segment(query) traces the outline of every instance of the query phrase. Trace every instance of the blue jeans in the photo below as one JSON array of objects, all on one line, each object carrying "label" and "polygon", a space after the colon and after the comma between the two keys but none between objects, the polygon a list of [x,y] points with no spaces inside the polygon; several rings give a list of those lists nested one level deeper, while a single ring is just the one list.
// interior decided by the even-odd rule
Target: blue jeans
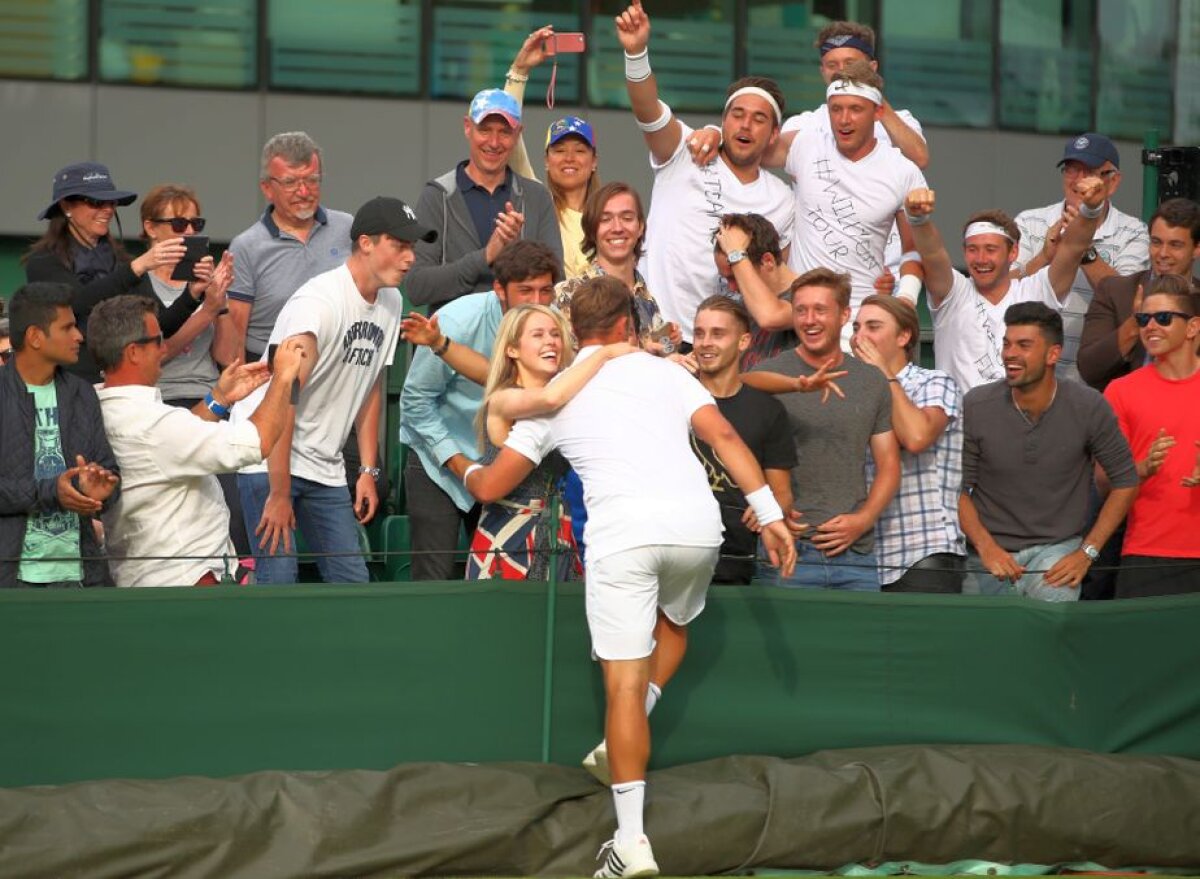
[{"label": "blue jeans", "polygon": [[968,594],[1021,596],[1038,600],[1054,602],[1077,601],[1080,596],[1080,587],[1055,587],[1044,583],[1043,574],[1061,558],[1079,548],[1082,539],[1075,537],[1057,543],[1037,545],[1010,553],[1016,562],[1029,571],[1014,583],[996,578],[984,568],[979,556],[972,550],[968,554],[962,592]]},{"label": "blue jeans", "polygon": [[796,540],[797,564],[791,578],[782,578],[778,570],[769,564],[760,544],[756,582],[791,588],[817,589],[821,588],[851,591],[880,592],[875,552],[861,553],[851,550],[831,557],[816,549],[809,540]]},{"label": "blue jeans", "polygon": [[[357,523],[353,513],[352,503],[347,485],[329,486],[294,476],[291,480],[291,496],[296,522],[305,539],[308,550],[314,553],[353,553],[349,555],[318,555],[316,562],[323,581],[335,583],[366,583],[369,579],[366,564],[360,552]],[[269,476],[265,473],[238,474],[238,485],[247,532],[250,537],[256,561],[256,582],[264,584],[297,583],[297,558],[295,554],[295,532],[291,534],[292,554],[283,554],[282,545],[273,556],[258,548],[259,538],[255,533],[269,494]]]}]

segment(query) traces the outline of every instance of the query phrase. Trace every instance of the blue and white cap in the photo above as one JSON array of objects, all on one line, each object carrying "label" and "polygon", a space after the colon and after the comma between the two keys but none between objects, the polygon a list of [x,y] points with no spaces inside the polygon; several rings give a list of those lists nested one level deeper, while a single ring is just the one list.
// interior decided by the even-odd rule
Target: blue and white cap
[{"label": "blue and white cap", "polygon": [[582,139],[594,150],[596,146],[593,128],[588,122],[578,116],[567,116],[552,123],[547,129],[546,148],[569,136],[573,135]]},{"label": "blue and white cap", "polygon": [[522,112],[521,107],[515,98],[500,89],[491,88],[480,91],[471,102],[468,115],[474,123],[478,125],[487,117],[491,115],[498,115],[505,119],[514,129],[521,125]]},{"label": "blue and white cap", "polygon": [[1059,166],[1071,160],[1080,162],[1090,169],[1100,168],[1106,161],[1111,162],[1114,168],[1120,168],[1120,156],[1118,150],[1109,138],[1101,134],[1089,132],[1078,136],[1067,142]]}]

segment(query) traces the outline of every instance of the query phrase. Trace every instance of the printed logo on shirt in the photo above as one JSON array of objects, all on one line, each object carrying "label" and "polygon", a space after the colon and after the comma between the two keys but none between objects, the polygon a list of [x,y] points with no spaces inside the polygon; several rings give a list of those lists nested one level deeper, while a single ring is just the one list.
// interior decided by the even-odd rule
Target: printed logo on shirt
[{"label": "printed logo on shirt", "polygon": [[[35,411],[35,441],[34,478],[40,480],[55,478],[67,469],[60,445],[59,420],[59,411],[57,407],[49,408],[38,407]],[[27,550],[45,540],[59,537],[74,529],[76,514],[63,510],[57,512],[36,514],[29,517],[25,541]]]},{"label": "printed logo on shirt", "polygon": [[372,321],[363,320],[356,322],[349,327],[343,337],[343,364],[371,367],[376,354],[383,347],[385,335],[383,329]]}]

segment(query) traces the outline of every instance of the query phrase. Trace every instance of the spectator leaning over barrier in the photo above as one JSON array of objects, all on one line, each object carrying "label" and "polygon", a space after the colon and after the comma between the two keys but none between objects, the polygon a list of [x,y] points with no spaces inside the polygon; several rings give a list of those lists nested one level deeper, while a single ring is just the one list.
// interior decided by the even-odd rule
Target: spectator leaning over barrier
[{"label": "spectator leaning over barrier", "polygon": [[464,295],[492,289],[495,262],[506,245],[521,238],[544,244],[560,263],[563,250],[554,202],[542,184],[513,172],[507,165],[521,131],[521,108],[517,100],[499,89],[487,89],[476,94],[462,123],[468,149],[468,159],[426,184],[415,208],[421,223],[439,232],[438,240],[417,244],[416,262],[406,282],[405,293],[411,303],[429,306],[430,311]]},{"label": "spectator leaning over barrier", "polygon": [[791,284],[798,275],[783,261],[783,250],[778,233],[773,225],[760,214],[724,214],[716,235],[713,256],[719,273],[724,280],[731,296],[741,300],[751,320],[751,341],[741,357],[741,367],[744,371],[797,345],[798,340],[793,329],[793,312],[791,300]]},{"label": "spectator leaning over barrier", "polygon": [[0,586],[101,586],[112,585],[92,519],[119,500],[119,469],[105,434],[96,392],[89,383],[63,369],[77,362],[82,339],[72,308],[74,289],[66,284],[35,282],[19,287],[11,301],[12,360],[0,370],[0,516]]},{"label": "spectator leaning over barrier", "polygon": [[1193,290],[1200,293],[1200,277],[1196,277],[1196,263],[1200,256],[1200,204],[1187,199],[1177,198],[1161,202],[1150,220],[1149,230],[1151,269],[1124,276],[1110,276],[1100,281],[1087,310],[1080,341],[1078,368],[1082,377],[1089,385],[1101,391],[1114,379],[1128,374],[1147,363],[1147,354],[1141,343],[1140,329],[1132,315],[1141,310],[1146,286],[1155,278],[1167,275],[1180,275],[1191,280]]},{"label": "spectator leaning over barrier", "polygon": [[[1054,368],[1062,346],[1062,318],[1055,310],[1039,302],[1021,302],[1006,309],[1003,345],[1005,379],[976,387],[965,395],[962,493],[959,498],[959,519],[970,545],[963,593],[1018,595],[1048,601],[1075,601],[1084,575],[1133,503],[1138,481],[1132,457],[1111,408],[1097,392],[1077,381],[1057,381]],[[1099,464],[1112,488],[1093,526],[1080,538],[1087,514],[1088,494],[1094,464]]]},{"label": "spectator leaning over barrier", "polygon": [[696,132],[677,118],[659,96],[659,90],[649,62],[650,18],[641,4],[633,4],[616,18],[617,35],[625,54],[625,76],[634,116],[651,154],[651,166],[655,176],[647,232],[646,279],[667,320],[680,326],[685,343],[691,343],[691,322],[701,301],[725,289],[712,261],[712,237],[726,212],[756,212],[768,218],[785,241],[791,238],[794,214],[793,201],[785,183],[761,168],[764,155],[778,140],[785,96],[774,81],[763,77],[743,77],[729,86],[722,118],[723,144],[712,163],[699,167],[690,159],[686,145]]},{"label": "spectator leaning over barrier", "polygon": [[[248,532],[259,537],[256,578],[259,583],[293,583],[297,575],[297,560],[291,549],[298,524],[325,582],[367,582],[368,572],[360,551],[357,524],[369,521],[377,512],[378,441],[384,370],[392,363],[399,336],[402,302],[398,288],[413,262],[413,241],[434,239],[436,232],[421,225],[410,207],[399,199],[379,196],[366,202],[355,214],[351,228],[352,250],[345,264],[311,279],[284,305],[269,341],[270,345],[296,339],[306,353],[301,367],[299,403],[268,459],[266,472],[239,472],[239,487]],[[352,499],[348,490],[342,450],[354,425],[362,463]],[[237,421],[248,419],[258,406],[261,391],[236,405],[232,413]]]},{"label": "spectator leaning over barrier", "polygon": [[1189,277],[1166,275],[1151,280],[1136,316],[1142,343],[1153,362],[1110,384],[1105,394],[1133,451],[1141,484],[1127,521],[1121,566],[1117,579],[1116,597],[1123,598],[1200,591],[1200,356],[1196,355],[1200,332],[1200,295],[1192,291]]},{"label": "spectator leaning over barrier", "polygon": [[963,251],[969,278],[956,271],[932,217],[936,201],[933,189],[917,189],[906,195],[905,208],[924,267],[928,304],[933,317],[936,367],[953,377],[964,394],[977,385],[1003,378],[1001,344],[1004,310],[1016,303],[1035,301],[1059,310],[1071,291],[1071,281],[1101,215],[1106,190],[1102,178],[1090,177],[1074,181],[1080,197],[1080,211],[1064,231],[1056,229],[1053,261],[1030,276],[1015,278],[1009,268],[1017,253],[1020,232],[1010,218],[1000,210],[979,211],[968,218],[963,230]]},{"label": "spectator leaning over barrier", "polygon": [[301,286],[314,277],[342,265],[351,251],[351,214],[322,207],[320,200],[325,169],[323,151],[306,132],[284,132],[270,137],[261,153],[259,187],[268,205],[257,221],[233,239],[229,249],[234,255],[234,277],[228,292],[229,316],[236,330],[235,350],[245,352],[245,363],[261,360],[282,307]]},{"label": "spectator leaning over barrier", "polygon": [[1148,241],[1146,225],[1139,219],[1119,211],[1110,201],[1121,183],[1120,156],[1113,142],[1103,135],[1089,132],[1069,140],[1058,164],[1062,175],[1063,200],[1040,208],[1023,211],[1014,219],[1021,236],[1013,274],[1018,277],[1028,276],[1052,262],[1058,239],[1080,210],[1082,193],[1076,183],[1083,178],[1099,178],[1102,182],[1103,195],[1098,222],[1063,305],[1064,339],[1063,351],[1056,370],[1061,378],[1081,379],[1076,363],[1085,316],[1095,288],[1104,279],[1133,273],[1145,269],[1148,263]]},{"label": "spectator leaning over barrier", "polygon": [[123,490],[119,500],[105,513],[107,547],[116,586],[214,585],[237,568],[237,555],[229,536],[230,514],[214,475],[263,461],[281,434],[288,412],[291,382],[298,377],[304,349],[294,340],[281,347],[273,363],[278,380],[249,419],[234,426],[219,419],[214,410],[242,400],[271,377],[266,362],[242,365],[239,360],[224,370],[204,398],[189,411],[164,403],[156,385],[162,373],[165,348],[152,303],[140,297],[122,296],[105,301],[94,309],[88,343],[106,378],[99,392],[105,429],[122,474]]},{"label": "spectator leaning over barrier", "polygon": [[[958,524],[957,503],[961,486],[962,430],[962,395],[954,381],[944,372],[922,368],[916,363],[920,331],[916,311],[894,297],[874,295],[863,301],[854,321],[853,352],[861,360],[878,368],[889,383],[892,406],[892,428],[900,445],[900,489],[876,522],[876,549],[883,592],[961,592],[965,542]],[[868,458],[868,480],[874,479],[874,459]]]},{"label": "spectator leaning over barrier", "polygon": [[468,462],[479,454],[476,417],[483,398],[483,384],[455,371],[442,358],[450,344],[461,344],[483,354],[492,352],[501,318],[509,308],[522,304],[551,305],[556,282],[562,278],[559,255],[540,242],[517,239],[503,249],[494,262],[493,291],[460,297],[436,312],[445,347],[434,349],[419,347],[406,377],[401,402],[400,440],[410,447],[404,474],[406,505],[411,523],[412,575],[414,580],[462,580],[464,570],[455,561],[461,527],[474,534],[480,509],[450,469],[457,462]]}]

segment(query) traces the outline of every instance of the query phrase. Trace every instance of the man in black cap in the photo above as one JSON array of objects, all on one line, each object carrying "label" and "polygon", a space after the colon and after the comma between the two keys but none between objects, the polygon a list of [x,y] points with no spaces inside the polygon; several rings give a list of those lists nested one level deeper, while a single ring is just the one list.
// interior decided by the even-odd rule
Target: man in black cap
[{"label": "man in black cap", "polygon": [[[325,582],[367,582],[367,569],[360,554],[356,522],[372,519],[379,503],[374,478],[378,468],[377,443],[384,367],[391,364],[397,345],[403,302],[398,288],[414,262],[413,242],[436,240],[437,232],[420,224],[411,208],[397,198],[376,197],[358,209],[351,227],[351,253],[345,264],[308,280],[283,306],[268,342],[271,347],[292,339],[299,341],[305,356],[299,379],[302,388],[292,421],[270,453],[266,466],[240,471],[238,480],[247,530],[258,538],[256,577],[259,583],[295,583],[298,568],[293,546],[294,530],[298,522]],[[356,426],[362,464],[352,500],[346,483],[342,450],[352,425]],[[248,419],[260,402],[261,390],[233,407],[233,420]]]},{"label": "man in black cap", "polygon": [[1089,132],[1068,140],[1058,165],[1062,175],[1064,200],[1046,206],[1021,212],[1015,219],[1020,235],[1018,259],[1013,266],[1014,277],[1028,277],[1052,261],[1065,227],[1079,213],[1080,201],[1075,185],[1082,177],[1098,176],[1104,181],[1106,192],[1092,246],[1085,252],[1070,293],[1063,306],[1064,341],[1056,372],[1057,377],[1080,380],[1076,362],[1084,320],[1096,286],[1103,279],[1116,275],[1128,275],[1146,268],[1149,262],[1149,240],[1146,226],[1138,218],[1119,211],[1111,201],[1121,182],[1120,155],[1112,141],[1104,135]]}]

